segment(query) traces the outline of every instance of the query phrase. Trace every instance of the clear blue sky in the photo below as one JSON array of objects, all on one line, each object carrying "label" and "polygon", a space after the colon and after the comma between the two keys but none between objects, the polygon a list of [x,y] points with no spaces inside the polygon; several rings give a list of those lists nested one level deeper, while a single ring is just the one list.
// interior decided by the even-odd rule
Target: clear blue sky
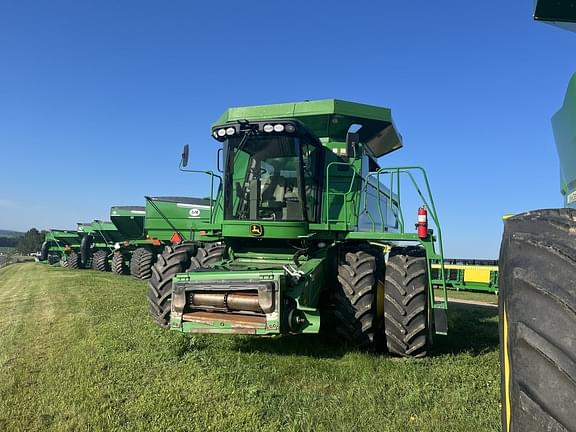
[{"label": "clear blue sky", "polygon": [[207,185],[199,176],[179,172],[177,166],[182,144],[190,142],[193,167],[214,168],[217,145],[209,136],[209,126],[226,107],[325,98],[337,98],[390,107],[405,143],[404,149],[380,161],[384,165],[422,165],[428,169],[443,225],[447,257],[497,258],[502,228],[501,215],[531,209],[561,206],[558,165],[549,119],[561,105],[567,83],[576,66],[574,34],[532,20],[532,0],[505,2],[496,0],[427,2],[369,1],[344,2],[276,1],[209,2],[175,1],[41,1],[3,0],[0,4],[0,229],[73,228],[76,222],[108,217],[110,205],[142,205],[144,195],[206,195]]}]

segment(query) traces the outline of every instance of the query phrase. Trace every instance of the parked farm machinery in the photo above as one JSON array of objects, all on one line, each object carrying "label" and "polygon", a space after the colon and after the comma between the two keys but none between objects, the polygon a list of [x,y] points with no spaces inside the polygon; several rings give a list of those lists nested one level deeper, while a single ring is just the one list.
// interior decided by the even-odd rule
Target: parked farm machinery
[{"label": "parked farm machinery", "polygon": [[115,206],[111,208],[110,217],[124,240],[116,244],[114,254],[115,260],[112,264],[112,268],[115,273],[122,274],[129,272],[132,276],[142,279],[150,279],[152,271],[152,265],[156,260],[156,256],[162,252],[165,246],[179,243],[185,240],[193,240],[198,221],[208,221],[211,201],[192,197],[183,197],[164,196],[160,197],[146,197],[146,207],[130,206]]},{"label": "parked farm machinery", "polygon": [[[154,265],[148,295],[151,315],[161,327],[192,333],[234,333],[260,335],[316,333],[321,329],[334,331],[355,347],[369,350],[386,347],[392,354],[413,357],[426,356],[434,333],[446,334],[447,326],[441,231],[437,213],[425,171],[418,167],[380,168],[377,159],[402,147],[401,139],[394,126],[389,109],[336,100],[295,103],[228,109],[212,127],[212,137],[222,145],[223,164],[222,175],[203,170],[219,187],[211,191],[208,221],[198,221],[193,231],[178,244],[166,248]],[[443,299],[435,300],[431,280],[432,264],[440,265]],[[420,202],[408,214],[400,201],[406,187],[413,189]],[[182,156],[182,167],[187,166],[188,146]],[[410,231],[408,226],[417,221],[417,231]]]},{"label": "parked farm machinery", "polygon": [[[461,259],[445,259],[444,271],[446,288],[450,290],[463,291],[483,292],[495,294],[498,294],[499,284],[499,269],[497,260]],[[441,283],[441,266],[438,264],[432,264],[432,284],[438,287]]]},{"label": "parked farm machinery", "polygon": [[68,253],[74,249],[79,247],[81,239],[77,232],[73,230],[61,230],[53,229],[46,232],[45,239],[41,246],[39,261],[51,264],[60,263],[63,267],[68,265],[67,261]]}]

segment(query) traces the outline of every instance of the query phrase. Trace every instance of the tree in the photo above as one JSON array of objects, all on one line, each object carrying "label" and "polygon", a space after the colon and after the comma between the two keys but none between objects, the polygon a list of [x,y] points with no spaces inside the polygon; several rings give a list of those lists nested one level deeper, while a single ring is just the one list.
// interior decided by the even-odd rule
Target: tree
[{"label": "tree", "polygon": [[39,251],[44,240],[44,233],[39,232],[36,228],[33,228],[28,231],[21,237],[19,239],[16,247],[19,252],[24,255]]}]

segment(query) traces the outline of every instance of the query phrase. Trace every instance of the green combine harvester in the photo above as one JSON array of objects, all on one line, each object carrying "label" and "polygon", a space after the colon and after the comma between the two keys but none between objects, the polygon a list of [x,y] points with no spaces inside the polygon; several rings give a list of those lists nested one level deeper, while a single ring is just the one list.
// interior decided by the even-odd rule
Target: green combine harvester
[{"label": "green combine harvester", "polygon": [[58,263],[63,266],[67,266],[67,256],[69,252],[75,248],[79,248],[81,239],[77,232],[72,230],[61,230],[53,229],[46,232],[45,239],[41,246],[39,261],[47,263],[52,265]]},{"label": "green combine harvester", "polygon": [[[553,131],[560,162],[561,188],[566,208],[529,211],[506,219],[500,254],[501,285],[500,290],[500,326],[502,377],[502,423],[504,432],[547,431],[576,431],[576,207],[576,74],[571,79],[562,107],[552,118]],[[565,29],[576,30],[576,1],[537,0],[534,16],[536,20],[550,23]]]},{"label": "green combine harvester", "polygon": [[179,197],[166,196],[162,197],[146,197],[146,206],[115,206],[111,208],[110,215],[111,220],[122,236],[123,241],[115,244],[115,249],[112,269],[115,273],[124,274],[129,271],[132,276],[141,279],[150,279],[152,272],[152,267],[157,255],[161,253],[166,245],[176,244],[186,240],[194,240],[198,222],[209,220],[210,210],[210,200],[188,197]]},{"label": "green combine harvester", "polygon": [[[173,230],[184,240],[166,248],[153,266],[148,295],[151,314],[158,325],[178,331],[194,333],[227,333],[261,335],[316,333],[322,329],[333,330],[356,348],[372,350],[386,347],[391,354],[419,358],[427,354],[433,334],[446,334],[447,326],[441,230],[425,170],[418,167],[381,168],[377,159],[403,147],[389,109],[333,99],[228,109],[212,127],[212,137],[222,146],[218,153],[218,166],[222,151],[223,165],[219,172],[197,171],[209,175],[215,186],[210,195],[209,218],[198,222],[188,236]],[[442,300],[435,299],[431,282],[432,264],[440,264],[443,294]],[[402,208],[402,192],[411,187],[420,202],[409,209]],[[189,146],[185,146],[180,167],[187,167]]]}]

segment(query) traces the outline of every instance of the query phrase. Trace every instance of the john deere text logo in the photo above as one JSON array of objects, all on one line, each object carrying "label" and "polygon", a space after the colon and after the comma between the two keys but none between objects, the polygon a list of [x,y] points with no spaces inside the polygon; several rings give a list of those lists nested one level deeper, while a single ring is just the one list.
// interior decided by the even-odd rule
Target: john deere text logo
[{"label": "john deere text logo", "polygon": [[258,237],[262,236],[263,234],[263,226],[259,224],[251,224],[250,227],[250,231],[251,235]]}]

